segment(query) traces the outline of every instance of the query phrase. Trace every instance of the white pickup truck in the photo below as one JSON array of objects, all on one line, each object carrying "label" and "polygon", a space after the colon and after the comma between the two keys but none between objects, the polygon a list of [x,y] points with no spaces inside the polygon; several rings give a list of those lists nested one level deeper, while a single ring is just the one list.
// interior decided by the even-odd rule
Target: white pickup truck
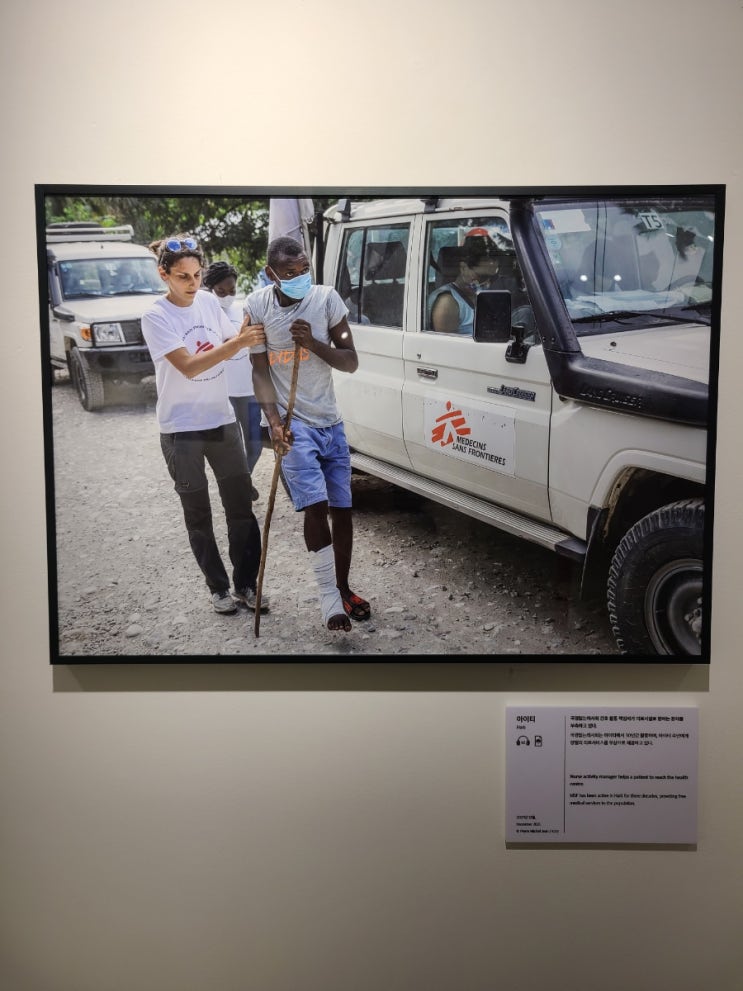
[{"label": "white pickup truck", "polygon": [[604,583],[611,622],[620,652],[645,658],[659,655],[708,657],[708,615],[703,595],[712,540],[705,527],[711,327],[719,311],[720,262],[715,253],[715,224],[722,222],[719,190],[706,187],[695,192],[642,195],[539,196],[383,199],[369,202],[340,201],[324,213],[321,280],[336,287],[347,304],[360,364],[356,375],[336,375],[336,388],[355,467],[581,562],[584,588]]},{"label": "white pickup truck", "polygon": [[107,228],[91,221],[50,224],[46,229],[49,320],[49,356],[53,372],[55,368],[68,369],[80,402],[86,411],[95,411],[105,404],[105,383],[110,381],[138,383],[143,377],[154,374],[154,366],[141,332],[141,315],[151,305],[153,297],[167,291],[159,276],[155,256],[146,247],[133,243],[133,229],[130,224]]}]

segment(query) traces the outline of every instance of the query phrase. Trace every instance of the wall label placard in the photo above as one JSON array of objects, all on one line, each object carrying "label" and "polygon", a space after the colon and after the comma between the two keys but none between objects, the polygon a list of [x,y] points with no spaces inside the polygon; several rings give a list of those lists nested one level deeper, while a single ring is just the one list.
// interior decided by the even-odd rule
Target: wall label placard
[{"label": "wall label placard", "polygon": [[524,843],[640,843],[695,844],[697,839],[698,712],[697,707],[659,708],[508,706],[506,710],[506,841]]}]

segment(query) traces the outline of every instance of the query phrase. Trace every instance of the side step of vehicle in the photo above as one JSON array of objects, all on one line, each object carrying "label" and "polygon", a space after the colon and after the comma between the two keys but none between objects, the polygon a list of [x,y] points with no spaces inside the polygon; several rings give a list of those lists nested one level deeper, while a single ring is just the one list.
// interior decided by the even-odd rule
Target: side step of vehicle
[{"label": "side step of vehicle", "polygon": [[573,560],[582,561],[586,553],[585,542],[545,523],[492,504],[468,494],[366,455],[351,452],[351,463],[353,468],[372,475],[461,512],[513,535],[521,537]]}]

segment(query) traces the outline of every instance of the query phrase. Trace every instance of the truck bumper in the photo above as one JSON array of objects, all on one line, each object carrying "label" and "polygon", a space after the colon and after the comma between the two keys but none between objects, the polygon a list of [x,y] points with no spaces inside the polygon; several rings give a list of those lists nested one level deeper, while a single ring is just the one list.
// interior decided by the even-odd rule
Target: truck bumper
[{"label": "truck bumper", "polygon": [[141,377],[154,374],[154,365],[146,346],[130,346],[123,348],[102,348],[80,349],[80,354],[85,356],[85,360],[91,368],[104,375],[135,375]]}]

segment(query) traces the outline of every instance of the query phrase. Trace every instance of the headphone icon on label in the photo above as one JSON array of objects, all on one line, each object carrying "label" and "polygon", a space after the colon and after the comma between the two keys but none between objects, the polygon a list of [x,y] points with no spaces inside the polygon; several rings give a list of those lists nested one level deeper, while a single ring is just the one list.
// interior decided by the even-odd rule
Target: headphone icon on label
[{"label": "headphone icon on label", "polygon": [[529,738],[525,735],[521,735],[517,737],[516,744],[518,746],[524,745],[529,747],[530,743]]}]

